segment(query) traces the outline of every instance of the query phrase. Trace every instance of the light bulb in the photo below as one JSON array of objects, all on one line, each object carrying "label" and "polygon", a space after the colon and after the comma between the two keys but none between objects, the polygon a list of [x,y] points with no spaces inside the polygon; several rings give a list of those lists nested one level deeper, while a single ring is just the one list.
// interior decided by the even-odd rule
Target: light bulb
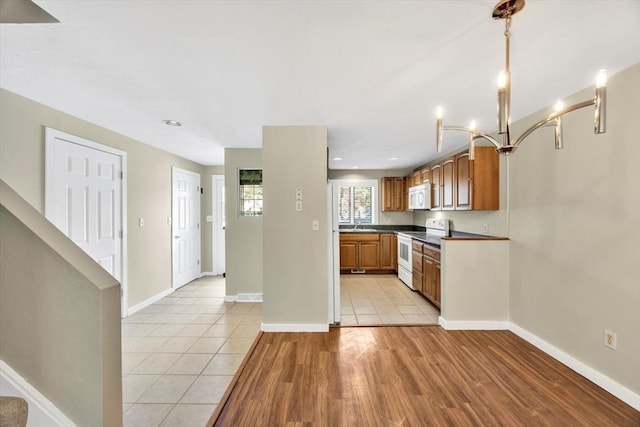
[{"label": "light bulb", "polygon": [[438,106],[436,110],[436,118],[438,119],[442,119],[443,117],[443,108],[442,106]]},{"label": "light bulb", "polygon": [[469,123],[469,128],[475,130],[476,128],[476,122],[475,120],[471,120],[470,125]]},{"label": "light bulb", "polygon": [[596,77],[596,87],[599,88],[605,87],[607,83],[607,73],[605,69],[600,69]]},{"label": "light bulb", "polygon": [[557,100],[554,106],[554,111],[556,111],[557,112],[562,110],[563,108],[564,110],[564,102],[561,100]]},{"label": "light bulb", "polygon": [[508,81],[507,73],[505,71],[501,71],[498,76],[497,82],[499,90],[500,89],[504,89],[507,87]]}]

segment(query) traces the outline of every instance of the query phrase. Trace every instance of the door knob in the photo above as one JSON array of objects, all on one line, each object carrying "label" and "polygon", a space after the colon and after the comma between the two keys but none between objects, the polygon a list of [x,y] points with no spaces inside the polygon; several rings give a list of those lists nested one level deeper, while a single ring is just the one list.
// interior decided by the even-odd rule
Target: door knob
[{"label": "door knob", "polygon": [[173,239],[179,239],[179,236],[177,235],[173,237],[175,238]]}]

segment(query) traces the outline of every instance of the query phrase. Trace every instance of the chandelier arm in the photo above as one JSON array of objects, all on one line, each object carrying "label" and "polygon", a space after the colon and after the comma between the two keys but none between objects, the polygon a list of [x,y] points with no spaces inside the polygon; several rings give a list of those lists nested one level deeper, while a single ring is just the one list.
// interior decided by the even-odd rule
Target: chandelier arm
[{"label": "chandelier arm", "polygon": [[542,127],[550,122],[563,115],[576,110],[594,105],[596,102],[595,98],[591,100],[584,101],[564,108],[558,111],[551,114],[545,118],[539,121],[527,129],[521,134],[518,136],[511,146],[515,148],[519,146],[525,138],[529,136],[533,132],[539,128]]},{"label": "chandelier arm", "polygon": [[502,145],[498,140],[489,134],[472,128],[460,126],[452,125],[445,125],[442,130],[450,130],[461,131],[469,133],[473,135],[473,139],[483,138],[487,140],[493,144],[496,148],[500,148]]}]

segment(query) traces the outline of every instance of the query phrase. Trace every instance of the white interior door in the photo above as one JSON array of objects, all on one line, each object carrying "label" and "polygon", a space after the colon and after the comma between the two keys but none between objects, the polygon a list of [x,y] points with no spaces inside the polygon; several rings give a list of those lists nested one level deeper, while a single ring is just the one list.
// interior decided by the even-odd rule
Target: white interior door
[{"label": "white interior door", "polygon": [[45,216],[122,284],[123,291],[122,314],[126,316],[123,244],[123,204],[125,153],[75,136],[47,128],[46,131]]},{"label": "white interior door", "polygon": [[216,275],[223,275],[225,272],[225,226],[226,222],[225,215],[225,184],[224,175],[212,175],[212,211],[214,216],[212,226],[213,230],[212,241],[212,272]]},{"label": "white interior door", "polygon": [[174,167],[172,167],[172,227],[173,237],[172,241],[173,279],[173,288],[178,288],[199,277],[201,273],[200,258],[201,253],[200,240],[200,174]]}]

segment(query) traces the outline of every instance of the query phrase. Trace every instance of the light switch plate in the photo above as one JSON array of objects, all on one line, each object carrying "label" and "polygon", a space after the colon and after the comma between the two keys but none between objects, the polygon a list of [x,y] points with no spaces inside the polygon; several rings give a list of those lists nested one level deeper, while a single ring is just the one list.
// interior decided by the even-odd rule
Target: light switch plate
[{"label": "light switch plate", "polygon": [[314,231],[318,231],[319,229],[319,220],[313,220],[312,223],[312,230]]},{"label": "light switch plate", "polygon": [[296,201],[296,211],[302,211],[302,201]]}]

